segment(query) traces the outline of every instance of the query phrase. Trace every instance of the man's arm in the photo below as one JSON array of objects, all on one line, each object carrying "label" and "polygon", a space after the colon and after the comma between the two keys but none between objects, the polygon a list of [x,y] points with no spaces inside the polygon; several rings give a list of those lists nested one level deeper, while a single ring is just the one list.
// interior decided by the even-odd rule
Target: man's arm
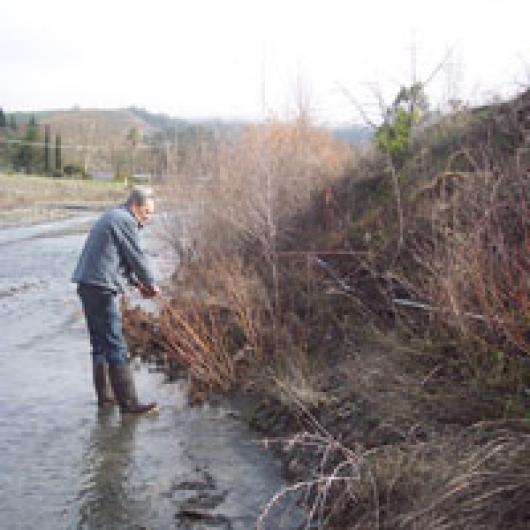
[{"label": "man's arm", "polygon": [[123,223],[123,225],[116,227],[115,234],[116,235],[118,248],[126,269],[126,273],[129,281],[138,288],[141,286],[150,289],[155,289],[156,282],[145,252],[141,246],[137,228],[127,223]]}]

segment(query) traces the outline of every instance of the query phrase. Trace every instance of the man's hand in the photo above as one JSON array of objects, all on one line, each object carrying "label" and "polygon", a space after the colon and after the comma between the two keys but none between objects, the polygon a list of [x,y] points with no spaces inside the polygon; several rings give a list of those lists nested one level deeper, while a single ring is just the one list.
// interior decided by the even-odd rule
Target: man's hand
[{"label": "man's hand", "polygon": [[140,285],[139,284],[138,289],[141,294],[143,298],[153,298],[157,297],[160,293],[160,289],[156,286],[152,286]]}]

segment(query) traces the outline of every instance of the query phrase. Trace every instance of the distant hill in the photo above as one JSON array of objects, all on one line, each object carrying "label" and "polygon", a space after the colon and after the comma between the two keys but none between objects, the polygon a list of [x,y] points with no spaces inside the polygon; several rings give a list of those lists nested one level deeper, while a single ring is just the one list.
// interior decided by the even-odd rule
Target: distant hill
[{"label": "distant hill", "polygon": [[74,110],[49,112],[38,121],[51,125],[52,130],[60,131],[65,141],[92,144],[106,143],[110,141],[116,144],[127,143],[127,134],[132,128],[136,128],[144,135],[152,134],[157,129],[127,109],[117,110]]},{"label": "distant hill", "polygon": [[[166,150],[168,145],[181,151],[198,137],[215,137],[236,135],[252,122],[216,119],[187,120],[160,113],[152,113],[144,109],[132,106],[124,109],[82,109],[77,107],[61,110],[46,110],[30,112],[13,112],[19,129],[18,136],[23,135],[26,126],[33,116],[40,127],[42,142],[44,137],[43,129],[46,124],[50,127],[52,148],[57,135],[61,136],[63,164],[73,164],[84,168],[88,173],[125,171],[146,172],[161,171],[165,164]],[[371,131],[366,127],[354,125],[329,128],[335,136],[353,144],[365,142],[371,135]],[[131,132],[135,129],[135,141],[131,140]]]},{"label": "distant hill", "polygon": [[353,124],[355,125],[345,125],[332,127],[331,131],[334,136],[349,143],[356,145],[357,144],[362,144],[367,142],[373,137],[373,129],[366,126]]},{"label": "distant hill", "polygon": [[91,173],[97,171],[115,171],[118,165],[127,163],[130,157],[131,143],[129,137],[131,130],[135,129],[138,133],[137,143],[141,142],[144,137],[148,137],[156,133],[158,129],[127,109],[108,110],[88,109],[74,109],[61,111],[49,111],[40,115],[36,115],[37,122],[41,125],[50,125],[52,140],[56,134],[61,134],[63,155],[65,161],[83,166]]},{"label": "distant hill", "polygon": [[169,116],[169,115],[161,113],[152,113],[142,108],[133,106],[126,109],[131,115],[135,116],[159,132],[167,132],[171,131],[180,132],[185,131],[190,126],[190,122],[186,120]]}]

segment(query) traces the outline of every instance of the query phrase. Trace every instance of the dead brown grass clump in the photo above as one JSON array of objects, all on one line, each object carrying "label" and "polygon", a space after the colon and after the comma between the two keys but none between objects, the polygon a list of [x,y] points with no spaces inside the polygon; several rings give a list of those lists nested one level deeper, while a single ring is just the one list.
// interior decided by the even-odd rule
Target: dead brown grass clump
[{"label": "dead brown grass clump", "polygon": [[305,528],[339,528],[346,530],[404,529],[409,530],[431,529],[436,530],[490,529],[509,528],[520,530],[527,528],[530,521],[529,501],[530,497],[528,465],[530,461],[530,436],[527,424],[518,423],[481,424],[465,431],[436,438],[425,443],[402,443],[365,450],[362,446],[346,447],[325,433],[300,435],[287,441],[290,450],[297,445],[320,454],[320,462],[313,475],[278,492],[265,509],[258,522],[258,529],[267,518],[270,509],[281,497],[303,494],[308,507]]}]

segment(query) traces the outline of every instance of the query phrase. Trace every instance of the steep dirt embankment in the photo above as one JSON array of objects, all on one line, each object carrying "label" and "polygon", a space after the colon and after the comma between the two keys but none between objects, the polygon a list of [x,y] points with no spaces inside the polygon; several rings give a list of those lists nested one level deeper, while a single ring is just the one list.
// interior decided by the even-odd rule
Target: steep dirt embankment
[{"label": "steep dirt embankment", "polygon": [[[293,189],[281,188],[274,209],[267,207],[243,221],[242,212],[247,199],[245,188],[239,187],[235,209],[226,197],[221,210],[210,209],[214,222],[201,224],[203,245],[183,253],[181,265],[173,279],[170,303],[164,303],[156,321],[136,310],[126,312],[131,349],[155,359],[171,378],[185,373],[192,383],[192,400],[215,394],[229,394],[241,407],[242,415],[277,448],[295,488],[307,493],[308,518],[318,527],[348,529],[527,529],[530,523],[530,479],[529,364],[530,236],[530,167],[525,156],[530,97],[528,92],[510,103],[449,116],[416,138],[404,163],[398,169],[387,158],[374,155],[359,157],[344,177],[325,180],[306,201],[289,202]],[[289,166],[289,174],[308,175],[329,164],[332,147],[328,144],[319,167],[315,146],[311,148],[313,166],[307,167],[303,150],[315,137],[305,123],[289,127],[255,132],[245,146],[248,154],[254,138],[259,137],[258,163],[243,157],[246,172],[266,169],[264,198],[271,197],[275,178],[284,183],[287,176],[273,171]]]}]

